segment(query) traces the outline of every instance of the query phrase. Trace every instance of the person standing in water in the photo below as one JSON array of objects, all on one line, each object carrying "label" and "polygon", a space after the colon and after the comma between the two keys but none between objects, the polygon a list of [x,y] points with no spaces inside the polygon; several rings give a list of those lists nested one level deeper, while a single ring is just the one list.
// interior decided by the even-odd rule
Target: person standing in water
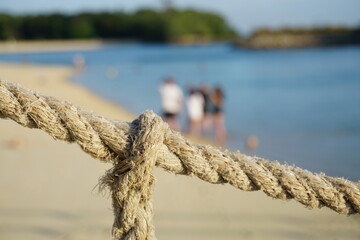
[{"label": "person standing in water", "polygon": [[204,115],[204,98],[200,91],[194,87],[190,86],[188,89],[188,96],[186,100],[186,104],[188,113],[189,123],[189,134],[199,137],[201,134],[202,123]]},{"label": "person standing in water", "polygon": [[212,124],[212,115],[211,117],[212,102],[211,100],[209,86],[206,84],[202,84],[200,90],[200,91],[203,96],[204,101],[203,110],[204,114],[202,122],[202,129],[205,135],[209,134],[211,132]]},{"label": "person standing in water", "polygon": [[180,130],[178,116],[180,113],[182,108],[183,102],[183,94],[181,89],[177,84],[173,78],[169,77],[169,78],[165,79],[159,90],[160,90],[161,98],[162,102],[163,114],[162,114],[164,121],[168,123],[171,129],[178,131]]},{"label": "person standing in water", "polygon": [[227,134],[225,126],[224,113],[223,114],[224,104],[224,94],[222,89],[220,86],[216,86],[218,87],[215,87],[212,94],[213,112],[213,120],[215,129],[216,139],[221,143],[222,143],[226,140]]}]

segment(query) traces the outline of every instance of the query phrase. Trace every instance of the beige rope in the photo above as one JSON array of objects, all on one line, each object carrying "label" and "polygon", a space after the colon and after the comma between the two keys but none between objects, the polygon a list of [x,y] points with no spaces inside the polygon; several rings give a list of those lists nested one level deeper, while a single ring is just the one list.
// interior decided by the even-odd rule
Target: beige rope
[{"label": "beige rope", "polygon": [[113,227],[113,237],[116,239],[155,239],[154,231],[152,223],[152,204],[151,202],[152,190],[154,183],[153,170],[157,158],[158,152],[157,146],[163,142],[164,138],[162,132],[168,127],[158,118],[154,117],[150,114],[144,114],[139,117],[139,119],[134,121],[136,125],[131,145],[130,144],[126,156],[126,162],[132,165],[132,171],[127,171],[124,167],[125,165],[121,162],[115,165],[101,180],[102,187],[109,187],[112,193],[113,205],[115,213],[115,221]]},{"label": "beige rope", "polygon": [[26,127],[43,129],[54,138],[70,142],[77,142],[83,150],[95,158],[107,162],[111,162],[115,165],[102,179],[102,186],[108,186],[112,194],[115,217],[113,232],[114,239],[154,239],[152,221],[151,190],[154,182],[152,171],[154,164],[174,173],[194,176],[211,183],[228,183],[239,189],[249,191],[261,190],[271,197],[279,199],[294,199],[311,209],[326,206],[339,213],[346,214],[360,213],[360,189],[359,184],[340,178],[333,178],[320,174],[316,174],[293,166],[283,165],[260,158],[247,156],[238,152],[223,151],[217,148],[191,143],[178,133],[171,130],[160,118],[150,111],[143,113],[138,119],[130,123],[109,120],[91,113],[84,112],[65,101],[41,95],[12,83],[0,80],[0,118],[9,118]]}]

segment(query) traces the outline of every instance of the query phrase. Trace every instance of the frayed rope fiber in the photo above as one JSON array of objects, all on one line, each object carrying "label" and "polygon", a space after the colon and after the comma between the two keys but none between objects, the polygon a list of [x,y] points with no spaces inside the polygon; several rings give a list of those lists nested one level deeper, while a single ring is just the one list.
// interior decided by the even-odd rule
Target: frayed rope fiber
[{"label": "frayed rope fiber", "polygon": [[115,218],[112,231],[113,239],[156,239],[152,222],[153,215],[151,198],[154,184],[153,167],[158,166],[172,173],[194,176],[213,184],[227,183],[241,190],[250,191],[262,190],[270,197],[283,200],[294,199],[311,209],[325,206],[339,213],[348,215],[360,213],[360,184],[349,181],[342,178],[333,178],[321,173],[317,174],[293,166],[285,165],[259,158],[245,155],[238,152],[223,151],[215,147],[191,143],[177,132],[171,130],[165,122],[151,111],[146,111],[131,123],[110,120],[92,113],[85,112],[68,102],[51,97],[44,96],[13,83],[0,80],[0,118],[11,119],[25,127],[41,129],[51,135],[54,139],[77,143],[83,150],[94,158],[103,161],[112,163],[113,167],[100,180],[100,187],[110,189],[112,198]]}]

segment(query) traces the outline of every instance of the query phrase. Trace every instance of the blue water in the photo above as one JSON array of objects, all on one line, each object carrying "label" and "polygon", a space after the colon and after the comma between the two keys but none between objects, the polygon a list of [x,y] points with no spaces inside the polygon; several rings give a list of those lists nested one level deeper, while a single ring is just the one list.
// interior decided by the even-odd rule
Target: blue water
[{"label": "blue water", "polygon": [[[353,180],[360,180],[360,47],[325,48],[290,50],[248,50],[238,49],[226,44],[216,44],[205,46],[192,46],[124,44],[122,45],[110,45],[99,50],[84,52],[62,52],[27,54],[8,54],[0,55],[0,61],[28,61],[40,63],[71,65],[74,53],[81,53],[86,59],[88,66],[85,72],[73,79],[108,99],[121,104],[137,114],[147,109],[160,113],[160,98],[158,94],[158,87],[164,77],[172,75],[184,89],[191,83],[200,84],[205,82],[212,85],[219,84],[224,88],[226,96],[225,116],[229,137],[226,147],[232,150],[239,150],[245,153],[292,164],[317,172],[321,171],[332,176],[341,176]],[[258,149],[253,152],[247,152],[244,143],[248,135],[256,135],[260,141]]]}]

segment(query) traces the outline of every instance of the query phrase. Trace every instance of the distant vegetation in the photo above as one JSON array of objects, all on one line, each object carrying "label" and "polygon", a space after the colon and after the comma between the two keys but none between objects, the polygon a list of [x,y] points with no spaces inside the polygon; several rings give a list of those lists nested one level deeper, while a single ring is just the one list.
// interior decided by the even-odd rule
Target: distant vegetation
[{"label": "distant vegetation", "polygon": [[360,44],[360,28],[332,27],[323,27],[321,28],[316,28],[306,29],[302,28],[282,29],[278,30],[262,29],[255,31],[249,38],[240,40],[236,42],[237,46],[248,48],[262,49],[267,48],[292,48],[313,47],[317,47],[319,46],[324,47],[344,45],[356,45]]},{"label": "distant vegetation", "polygon": [[150,42],[179,42],[183,43],[204,42],[233,39],[237,36],[236,32],[232,29],[222,17],[213,13],[190,10],[179,10],[171,9],[162,11],[158,11],[150,9],[143,9],[132,13],[120,12],[104,12],[98,13],[88,12],[71,15],[57,13],[53,14],[29,15],[12,15],[0,13],[0,40],[28,40],[51,39],[87,39],[92,38],[134,40]]},{"label": "distant vegetation", "polygon": [[333,27],[311,28],[291,28],[277,30],[269,29],[261,29],[254,31],[249,38],[243,39],[229,25],[224,18],[215,13],[192,10],[178,10],[170,8],[166,10],[142,9],[131,13],[119,11],[111,12],[86,12],[75,14],[54,13],[50,14],[26,15],[12,15],[0,12],[0,40],[40,40],[63,39],[91,39],[98,38],[106,40],[134,40],[146,42],[173,42],[186,44],[230,40],[234,40],[236,46],[255,49],[278,48],[293,48],[360,44],[360,28]]}]

